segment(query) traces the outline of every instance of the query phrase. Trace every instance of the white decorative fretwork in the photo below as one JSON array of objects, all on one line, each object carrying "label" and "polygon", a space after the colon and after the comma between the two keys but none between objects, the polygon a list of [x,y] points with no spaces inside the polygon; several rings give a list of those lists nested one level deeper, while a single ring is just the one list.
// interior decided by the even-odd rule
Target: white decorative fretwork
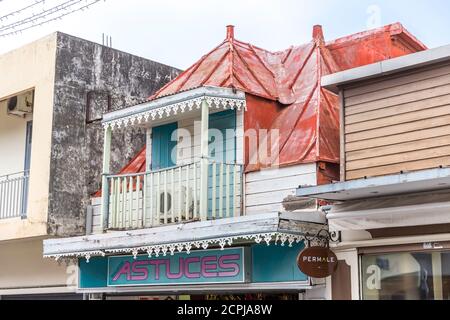
[{"label": "white decorative fretwork", "polygon": [[246,103],[245,99],[239,99],[219,97],[201,96],[203,97],[195,98],[156,108],[146,111],[138,112],[134,114],[108,121],[103,122],[103,127],[106,128],[110,127],[112,129],[126,127],[130,125],[138,124],[165,118],[182,113],[189,112],[201,108],[202,102],[205,101],[209,108],[222,109],[229,109],[246,110]]},{"label": "white decorative fretwork", "polygon": [[57,254],[50,256],[53,258],[58,262],[61,259],[69,257],[79,258],[83,257],[85,258],[87,263],[89,263],[90,258],[94,256],[100,256],[104,257],[105,256],[105,252],[103,251],[98,251],[91,251],[74,253],[69,255],[67,254]]},{"label": "white decorative fretwork", "polygon": [[145,253],[150,257],[155,256],[155,257],[173,255],[177,252],[185,252],[189,254],[193,248],[200,250],[205,250],[212,246],[219,246],[222,250],[227,246],[231,247],[234,242],[238,240],[243,241],[252,241],[258,244],[265,244],[269,247],[271,244],[292,247],[294,243],[298,243],[302,241],[307,240],[304,235],[292,234],[274,232],[272,233],[268,233],[245,235],[241,235],[229,237],[194,241],[146,246],[145,247],[129,248],[107,249],[102,251],[78,252],[54,255],[47,255],[46,258],[54,258],[58,260],[62,258],[75,257],[85,257],[87,262],[93,256],[102,256],[116,254],[131,254],[136,258],[138,254]]}]

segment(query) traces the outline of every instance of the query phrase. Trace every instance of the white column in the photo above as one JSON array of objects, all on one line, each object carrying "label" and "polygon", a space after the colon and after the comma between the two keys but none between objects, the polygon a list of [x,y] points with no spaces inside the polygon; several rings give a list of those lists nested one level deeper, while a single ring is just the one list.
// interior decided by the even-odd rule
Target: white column
[{"label": "white column", "polygon": [[146,170],[147,172],[151,171],[152,153],[152,128],[147,128],[146,133]]},{"label": "white column", "polygon": [[109,202],[109,186],[107,176],[110,172],[110,168],[111,138],[112,132],[109,126],[105,129],[104,136],[103,161],[102,184],[102,206],[101,211],[102,217],[101,222],[102,220],[102,226],[103,230],[106,230],[108,226]]},{"label": "white column", "polygon": [[[146,227],[147,217],[148,217],[147,206],[150,202],[150,213],[152,210],[152,203],[149,198],[148,189],[148,175],[147,173],[151,171],[152,155],[152,128],[147,128],[146,133],[146,173],[143,178],[143,199],[142,218],[142,222],[141,226],[142,228]],[[150,197],[152,197],[152,191],[150,191]],[[151,218],[151,224],[153,221]]]},{"label": "white column", "polygon": [[209,130],[209,108],[206,100],[203,100],[201,107],[201,137],[200,152],[201,160],[200,164],[201,168],[200,177],[200,207],[199,205],[201,220],[207,220],[208,208],[207,206],[208,202],[208,148],[209,136],[208,138]]}]

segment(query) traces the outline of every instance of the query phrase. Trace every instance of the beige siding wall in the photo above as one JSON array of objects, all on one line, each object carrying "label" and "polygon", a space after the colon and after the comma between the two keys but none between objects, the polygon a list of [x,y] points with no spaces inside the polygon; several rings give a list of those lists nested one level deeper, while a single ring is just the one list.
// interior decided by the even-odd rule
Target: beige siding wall
[{"label": "beige siding wall", "polygon": [[67,265],[64,263],[59,264],[53,259],[47,258],[43,258],[43,248],[42,239],[33,239],[2,243],[0,245],[0,259],[1,263],[0,272],[0,295],[34,293],[59,292],[75,292],[78,282],[78,269],[76,265]]},{"label": "beige siding wall", "polygon": [[349,180],[398,173],[402,171],[412,171],[433,168],[450,165],[450,64],[424,69],[346,89],[344,93],[345,145],[345,179]]}]

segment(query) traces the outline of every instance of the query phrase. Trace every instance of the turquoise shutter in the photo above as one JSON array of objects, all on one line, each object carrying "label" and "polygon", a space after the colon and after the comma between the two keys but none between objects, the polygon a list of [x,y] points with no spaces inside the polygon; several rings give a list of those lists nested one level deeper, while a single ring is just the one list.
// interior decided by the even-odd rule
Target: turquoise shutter
[{"label": "turquoise shutter", "polygon": [[[236,124],[236,110],[227,110],[219,113],[211,114],[209,118],[209,126],[210,130],[209,135],[209,156],[218,163],[222,162],[231,163],[236,161],[236,140],[235,136]],[[214,132],[220,132],[222,137],[221,141],[215,136]],[[226,134],[227,129],[232,129],[233,133],[228,138]]]},{"label": "turquoise shutter", "polygon": [[[211,114],[209,120],[209,126],[210,130],[209,135],[209,155],[211,159],[219,164],[222,163],[234,163],[236,160],[236,139],[235,135],[236,125],[236,110],[228,110],[219,113]],[[217,210],[219,207],[219,193],[220,173],[218,169],[214,177],[212,175],[212,165],[209,166],[208,189],[208,215],[210,219],[212,215],[212,202],[215,201]],[[216,196],[214,200],[212,198],[212,182],[214,178],[216,181]],[[223,190],[226,188],[226,172],[224,171],[222,178]],[[226,203],[225,194],[222,198],[222,209],[225,213]],[[232,206],[233,190],[229,190],[230,196],[230,209]],[[223,139],[221,140],[214,136],[216,132],[220,132]],[[227,129],[231,129],[234,131],[227,137],[226,133]],[[229,180],[232,186],[234,182],[232,175]]]},{"label": "turquoise shutter", "polygon": [[176,152],[173,152],[173,159],[172,156],[172,150],[176,147],[177,141],[172,141],[172,134],[178,127],[178,123],[173,123],[161,126],[152,128],[152,161],[151,170],[159,170],[175,166],[176,164]]}]

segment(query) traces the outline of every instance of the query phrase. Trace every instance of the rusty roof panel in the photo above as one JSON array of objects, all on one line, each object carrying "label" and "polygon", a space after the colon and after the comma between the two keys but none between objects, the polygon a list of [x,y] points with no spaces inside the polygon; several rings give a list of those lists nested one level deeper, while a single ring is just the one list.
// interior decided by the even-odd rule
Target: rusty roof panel
[{"label": "rusty roof panel", "polygon": [[[281,140],[280,166],[319,161],[339,163],[339,103],[336,95],[320,87],[320,79],[324,75],[427,49],[424,45],[407,31],[401,24],[397,23],[380,28],[358,33],[331,41],[325,42],[321,26],[315,26],[313,30],[313,39],[307,44],[291,47],[284,51],[272,52],[235,39],[233,27],[228,25],[226,39],[192,66],[152,96],[150,100],[206,85],[224,87],[233,87],[246,92],[248,109],[245,119],[245,129],[254,128],[279,129]],[[121,172],[145,168],[145,164],[137,165],[135,161],[145,161],[145,151],[135,159]],[[255,165],[247,165],[247,171],[259,170],[268,159],[260,159],[262,163]],[[247,160],[255,155],[246,155]]]}]

